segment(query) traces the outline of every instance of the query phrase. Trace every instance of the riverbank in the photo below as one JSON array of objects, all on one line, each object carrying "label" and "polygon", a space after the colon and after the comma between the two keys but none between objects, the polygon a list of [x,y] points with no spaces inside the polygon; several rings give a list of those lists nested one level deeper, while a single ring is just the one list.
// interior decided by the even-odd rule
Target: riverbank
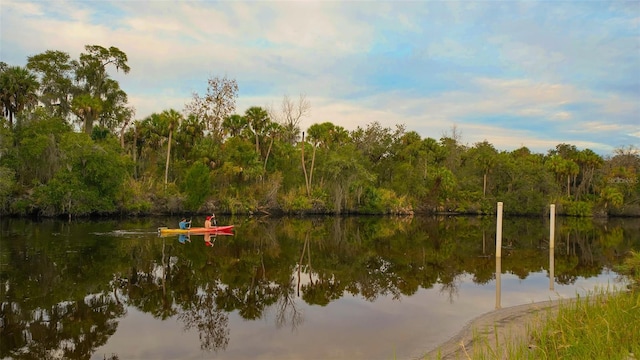
[{"label": "riverbank", "polygon": [[556,314],[561,304],[572,301],[568,299],[539,302],[499,309],[482,315],[472,320],[455,336],[431,351],[419,359],[437,359],[448,360],[473,358],[474,349],[479,345],[485,349],[488,345],[495,350],[497,344],[503,344],[511,340],[525,339],[527,335],[527,329],[533,325],[542,323],[550,314]]},{"label": "riverbank", "polygon": [[549,359],[613,359],[636,360],[640,349],[640,294],[633,290],[620,292],[601,289],[586,296],[568,300],[551,301],[507,308],[485,314],[473,320],[456,336],[420,359],[526,359],[543,357]]}]

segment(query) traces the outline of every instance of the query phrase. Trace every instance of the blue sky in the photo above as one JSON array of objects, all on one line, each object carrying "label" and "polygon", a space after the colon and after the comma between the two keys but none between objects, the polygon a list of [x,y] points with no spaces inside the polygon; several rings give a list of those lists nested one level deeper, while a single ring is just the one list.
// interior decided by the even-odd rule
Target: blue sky
[{"label": "blue sky", "polygon": [[589,148],[602,155],[611,155],[616,148],[640,145],[640,1],[250,1],[56,1],[1,1],[0,6],[0,60],[12,65],[25,65],[27,57],[49,50],[62,50],[76,58],[87,44],[118,47],[128,55],[131,71],[127,75],[112,73],[126,91],[139,119],[169,108],[182,110],[194,91],[203,95],[209,76],[226,76],[236,79],[240,88],[236,112],[243,113],[249,106],[279,107],[285,94],[296,100],[301,93],[310,101],[311,111],[301,124],[304,131],[310,124],[328,121],[351,130],[376,121],[391,129],[400,124],[424,137],[439,139],[456,128],[463,143],[470,146],[485,139],[502,151],[526,146],[541,154],[561,143],[576,145],[579,149]]}]

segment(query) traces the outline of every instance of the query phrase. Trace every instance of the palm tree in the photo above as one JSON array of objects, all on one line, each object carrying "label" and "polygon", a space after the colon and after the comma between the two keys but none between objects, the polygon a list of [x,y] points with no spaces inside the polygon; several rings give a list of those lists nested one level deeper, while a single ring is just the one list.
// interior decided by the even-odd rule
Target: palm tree
[{"label": "palm tree", "polygon": [[225,118],[222,125],[225,133],[231,137],[235,137],[239,136],[246,127],[247,123],[246,119],[242,116],[237,114],[233,114]]},{"label": "palm tree", "polygon": [[82,122],[85,133],[92,135],[94,121],[98,118],[103,109],[103,101],[98,97],[91,96],[90,94],[80,94],[73,98],[71,106],[72,111],[78,118]]},{"label": "palm tree", "polygon": [[484,140],[483,142],[476,143],[474,147],[470,151],[474,159],[482,170],[483,174],[483,196],[486,196],[487,182],[488,175],[491,171],[495,164],[497,157],[497,152],[495,148],[488,141]]},{"label": "palm tree", "polygon": [[256,151],[259,157],[261,154],[259,137],[263,136],[264,131],[267,127],[270,122],[269,115],[267,111],[260,107],[252,107],[247,109],[244,116],[249,126],[255,137],[255,141]]},{"label": "palm tree", "polygon": [[170,160],[171,148],[172,139],[173,131],[179,126],[182,121],[182,115],[174,109],[164,111],[160,114],[163,120],[168,126],[169,134],[168,138],[167,155],[165,169],[165,177],[164,182],[166,187],[168,180],[168,172]]},{"label": "palm tree", "polygon": [[37,104],[37,92],[39,85],[36,76],[27,69],[19,66],[2,66],[3,69],[0,69],[0,101],[2,105],[4,115],[8,118],[10,126],[13,127],[15,118],[17,126],[17,115],[25,109],[33,107]]}]

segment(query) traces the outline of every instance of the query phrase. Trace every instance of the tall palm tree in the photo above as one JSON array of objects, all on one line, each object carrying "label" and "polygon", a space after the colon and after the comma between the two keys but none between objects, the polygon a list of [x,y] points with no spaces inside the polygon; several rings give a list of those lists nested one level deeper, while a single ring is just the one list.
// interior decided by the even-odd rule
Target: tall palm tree
[{"label": "tall palm tree", "polygon": [[165,169],[165,177],[164,182],[166,187],[168,180],[168,171],[169,167],[171,150],[172,136],[175,129],[179,126],[182,121],[182,115],[174,109],[169,109],[171,110],[166,110],[161,113],[162,120],[168,125],[169,134],[168,138],[167,155]]},{"label": "tall palm tree", "polygon": [[269,116],[268,112],[264,109],[260,107],[252,107],[247,109],[244,116],[249,126],[255,137],[255,141],[256,151],[259,156],[261,155],[259,138],[262,137],[265,130],[270,122]]}]

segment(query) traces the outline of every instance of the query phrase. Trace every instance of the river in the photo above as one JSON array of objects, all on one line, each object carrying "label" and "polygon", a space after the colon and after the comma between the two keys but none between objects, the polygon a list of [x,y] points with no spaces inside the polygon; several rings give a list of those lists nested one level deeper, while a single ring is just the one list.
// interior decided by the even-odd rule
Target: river
[{"label": "river", "polygon": [[[218,225],[235,224],[233,236],[192,235],[187,239],[158,236],[157,229],[162,226],[177,227],[178,218],[148,218],[59,221],[4,218],[0,220],[0,358],[5,359],[400,359],[416,358],[451,337],[473,318],[497,308],[570,297],[604,287],[612,289],[621,287],[614,269],[631,249],[640,250],[640,219],[590,219],[558,218],[555,227],[555,248],[549,249],[549,219],[516,217],[503,219],[501,259],[495,259],[496,219],[491,217],[313,217],[266,218],[218,216]],[[204,218],[193,218],[194,225],[203,224]]]}]

